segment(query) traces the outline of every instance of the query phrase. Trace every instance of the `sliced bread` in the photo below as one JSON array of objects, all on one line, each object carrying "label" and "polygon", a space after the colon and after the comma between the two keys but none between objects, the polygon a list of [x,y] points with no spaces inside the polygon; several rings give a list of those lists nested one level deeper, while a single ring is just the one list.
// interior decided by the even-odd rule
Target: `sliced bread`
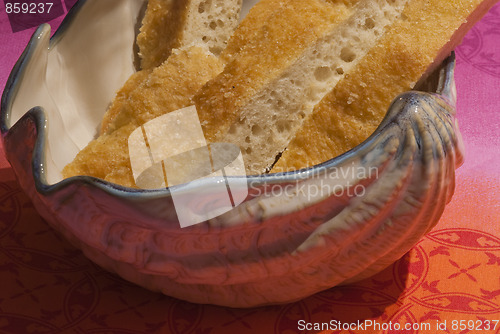
[{"label": "sliced bread", "polygon": [[385,31],[400,15],[407,0],[318,1],[291,0],[279,11],[274,13],[253,40],[225,68],[223,73],[207,83],[194,99],[207,140],[234,143],[242,149],[248,174],[258,174],[267,171],[274,162],[277,154],[284,150],[305,119],[325,94],[354,67],[375,44]]},{"label": "sliced bread", "polygon": [[467,30],[486,13],[497,0],[468,0],[452,1],[430,0],[426,1],[410,0],[406,6],[402,14],[391,26],[380,40],[363,58],[353,70],[338,83],[335,87],[315,108],[311,116],[307,118],[274,167],[272,172],[290,171],[314,165],[330,159],[359,144],[371,134],[382,120],[391,102],[398,94],[413,88],[418,80],[442,61],[461,40]]}]

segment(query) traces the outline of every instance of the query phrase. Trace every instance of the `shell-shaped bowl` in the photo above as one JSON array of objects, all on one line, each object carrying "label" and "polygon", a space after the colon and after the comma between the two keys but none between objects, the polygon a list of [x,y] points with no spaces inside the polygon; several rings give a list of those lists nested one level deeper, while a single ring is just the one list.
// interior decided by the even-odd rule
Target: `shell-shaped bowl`
[{"label": "shell-shaped bowl", "polygon": [[[143,0],[80,0],[51,39],[47,24],[38,28],[12,71],[1,100],[0,128],[7,156],[22,188],[26,191],[41,216],[97,264],[141,286],[192,302],[241,307],[292,302],[336,285],[350,283],[373,275],[397,260],[436,224],[454,190],[455,170],[462,162],[462,145],[455,118],[454,55],[446,59],[429,80],[427,91],[411,91],[397,97],[379,127],[366,141],[344,154],[314,167],[294,172],[232,178],[233,184],[248,188],[248,195],[242,204],[217,217],[193,226],[180,228],[172,197],[172,188],[153,190],[130,189],[87,176],[62,179],[61,170],[93,137],[103,114],[116,91],[134,70],[133,44]],[[203,179],[175,187],[176,192],[197,195],[202,201],[226,195],[207,189]]]}]

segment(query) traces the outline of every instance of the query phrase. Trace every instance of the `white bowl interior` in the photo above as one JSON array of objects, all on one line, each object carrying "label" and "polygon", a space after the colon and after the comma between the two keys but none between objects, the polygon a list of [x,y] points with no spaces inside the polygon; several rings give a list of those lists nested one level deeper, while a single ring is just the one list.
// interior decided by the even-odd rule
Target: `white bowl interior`
[{"label": "white bowl interior", "polygon": [[[134,71],[134,48],[136,29],[145,0],[109,0],[103,1],[89,0],[82,7],[65,32],[59,36],[59,40],[50,45],[50,27],[46,25],[37,37],[37,47],[26,65],[23,76],[20,80],[17,93],[12,105],[9,128],[29,110],[37,105],[43,107],[47,116],[46,159],[45,171],[47,184],[53,184],[62,180],[61,172],[65,165],[72,161],[78,152],[95,138],[103,115],[117,91]],[[249,10],[259,0],[243,0],[242,19]]]}]

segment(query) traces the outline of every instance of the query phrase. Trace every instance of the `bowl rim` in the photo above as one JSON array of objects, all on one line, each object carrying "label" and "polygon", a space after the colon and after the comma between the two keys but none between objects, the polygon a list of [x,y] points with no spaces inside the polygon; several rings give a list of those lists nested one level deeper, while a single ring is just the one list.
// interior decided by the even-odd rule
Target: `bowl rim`
[{"label": "bowl rim", "polygon": [[[188,187],[193,190],[204,183],[200,180],[196,180],[189,183],[158,189],[142,189],[127,187],[98,178],[84,175],[67,178],[52,184],[47,183],[45,176],[45,167],[46,130],[44,125],[47,119],[43,106],[35,106],[22,115],[17,123],[28,117],[34,121],[36,129],[36,136],[31,161],[32,173],[36,190],[43,195],[49,195],[76,183],[89,185],[100,189],[112,195],[120,197],[129,197],[154,198],[170,196],[172,190],[184,189]],[[251,182],[257,186],[272,183],[286,183],[304,180],[338,166],[354,156],[376,138],[382,134],[384,130],[393,120],[386,111],[385,116],[371,135],[358,145],[343,153],[319,164],[312,166],[292,171],[242,176],[229,176],[227,177],[243,182]],[[10,122],[12,102],[15,98],[26,67],[37,48],[39,37],[50,26],[46,23],[41,25],[36,29],[18,60],[16,62],[9,76],[1,97],[0,110],[0,133],[3,141],[14,124],[7,126]],[[455,53],[454,52],[441,63],[442,73],[437,89],[431,93],[441,95],[452,101],[452,94],[450,90],[453,80],[453,74],[455,66]],[[50,39],[49,49],[58,43],[63,37],[79,12],[87,2],[87,0],[78,0],[68,12]],[[394,98],[388,110],[389,111],[393,103],[399,98],[400,94]]]}]

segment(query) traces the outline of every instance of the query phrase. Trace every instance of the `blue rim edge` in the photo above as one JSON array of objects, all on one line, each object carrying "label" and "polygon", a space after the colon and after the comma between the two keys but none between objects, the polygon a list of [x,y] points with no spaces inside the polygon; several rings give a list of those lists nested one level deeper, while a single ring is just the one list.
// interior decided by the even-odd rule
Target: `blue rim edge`
[{"label": "blue rim edge", "polygon": [[[49,195],[75,183],[87,184],[100,189],[115,196],[139,196],[144,199],[162,197],[171,195],[169,188],[149,190],[132,188],[119,185],[92,176],[76,176],[64,179],[54,184],[47,184],[44,173],[45,159],[44,151],[45,147],[45,128],[46,116],[42,107],[38,106],[29,110],[21,118],[29,117],[34,120],[37,132],[31,164],[36,190],[43,195]],[[359,145],[344,153],[317,165],[294,171],[242,177],[230,177],[243,179],[254,184],[265,184],[271,182],[288,182],[306,179],[312,174],[318,174],[338,165],[350,158],[369,144],[373,140],[382,134],[384,129],[396,118],[387,114],[373,133]],[[36,48],[37,37],[47,24],[43,24],[37,28],[10,74],[1,98],[0,111],[0,132],[3,138],[8,132],[7,123],[10,119],[10,110],[12,98],[16,95],[18,84],[22,78],[25,67]],[[75,17],[88,0],[79,0],[70,10],[51,38],[49,46],[53,46],[62,38]],[[449,88],[452,81],[455,64],[455,53],[453,52],[444,62],[444,79],[435,93],[449,98]],[[183,185],[171,187],[181,189]]]}]

